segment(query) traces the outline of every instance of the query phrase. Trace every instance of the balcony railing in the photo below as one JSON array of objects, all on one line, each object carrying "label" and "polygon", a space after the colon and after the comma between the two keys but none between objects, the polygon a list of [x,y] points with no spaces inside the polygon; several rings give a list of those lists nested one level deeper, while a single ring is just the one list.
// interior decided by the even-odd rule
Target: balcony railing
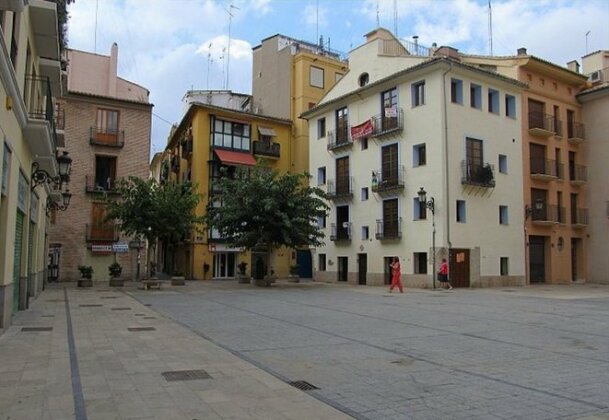
[{"label": "balcony railing", "polygon": [[327,180],[327,194],[329,198],[333,199],[348,198],[352,197],[353,193],[352,189],[353,183],[353,177],[349,176],[345,176],[343,177],[339,177],[335,180],[331,179]]},{"label": "balcony railing", "polygon": [[585,139],[585,127],[583,123],[575,122],[571,122],[567,124],[568,137],[568,141],[575,144],[583,142]]},{"label": "balcony railing", "polygon": [[548,179],[563,178],[563,164],[558,162],[554,160],[546,160],[545,158],[541,158],[532,157],[530,160],[530,174],[534,177],[540,179]]},{"label": "balcony railing", "polygon": [[113,224],[94,224],[96,225],[86,224],[86,241],[90,242],[101,241],[117,241],[119,238],[119,234],[117,225]]},{"label": "balcony railing", "polygon": [[253,141],[253,150],[254,154],[266,156],[270,157],[279,158],[280,156],[280,144],[275,142],[261,141]]},{"label": "balcony railing", "polygon": [[53,148],[54,150],[57,146],[55,116],[55,110],[53,102],[53,96],[50,82],[48,77],[29,75],[25,75],[25,81],[24,96],[29,118],[36,120],[45,120],[49,122],[52,136]]},{"label": "balcony railing", "polygon": [[570,164],[569,169],[569,179],[572,184],[579,185],[583,184],[587,182],[587,167],[583,165],[575,164]]},{"label": "balcony railing", "polygon": [[117,192],[115,190],[116,186],[116,180],[111,178],[104,180],[99,180],[94,176],[90,176],[86,175],[85,178],[85,191],[88,193],[108,193],[112,194]]},{"label": "balcony railing", "polygon": [[387,171],[380,170],[373,172],[371,183],[371,188],[373,192],[383,193],[385,192],[399,190],[403,189],[405,184],[404,179],[405,170],[403,165],[399,165],[390,173]]},{"label": "balcony railing", "polygon": [[350,135],[350,131],[349,127],[344,128],[346,129],[328,131],[327,135],[328,141],[327,150],[335,150],[352,146],[353,141]]},{"label": "balcony railing", "polygon": [[461,183],[467,185],[473,185],[488,188],[496,187],[495,186],[494,166],[488,163],[482,164],[472,163],[464,160],[462,163],[462,174]]},{"label": "balcony railing", "polygon": [[544,203],[540,209],[534,208],[532,211],[531,217],[532,221],[538,224],[550,224],[565,223],[566,219],[566,211],[565,207],[554,205],[545,205]]},{"label": "balcony railing", "polygon": [[97,127],[94,126],[90,128],[90,145],[98,145],[112,147],[122,148],[124,145],[124,130],[120,130],[107,128]]},{"label": "balcony railing", "polygon": [[376,219],[376,239],[380,240],[393,239],[398,239],[402,237],[401,228],[401,218],[396,218],[392,219]]},{"label": "balcony railing", "polygon": [[395,132],[399,132],[403,130],[404,121],[403,118],[403,112],[402,108],[396,108],[396,116],[385,116],[381,114],[374,116],[371,118],[373,125],[373,137],[379,137]]},{"label": "balcony railing", "polygon": [[555,134],[561,135],[561,122],[552,115],[536,111],[531,111],[528,116],[529,122],[529,133],[539,136],[548,137]]},{"label": "balcony railing", "polygon": [[332,223],[330,227],[330,241],[351,241],[351,222],[341,222],[337,224]]},{"label": "balcony railing", "polygon": [[586,208],[578,208],[571,212],[571,224],[575,226],[576,227],[583,227],[588,225],[588,209]]}]

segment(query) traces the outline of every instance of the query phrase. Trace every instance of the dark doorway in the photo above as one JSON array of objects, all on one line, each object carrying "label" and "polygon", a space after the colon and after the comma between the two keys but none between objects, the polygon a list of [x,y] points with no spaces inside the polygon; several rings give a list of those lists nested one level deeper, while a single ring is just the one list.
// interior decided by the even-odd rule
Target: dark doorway
[{"label": "dark doorway", "polygon": [[348,257],[337,257],[338,272],[338,276],[337,280],[343,282],[347,282],[348,278]]},{"label": "dark doorway", "polygon": [[393,261],[393,257],[384,257],[384,284],[386,285],[390,285],[391,283],[391,279],[392,275],[390,265]]},{"label": "dark doorway", "polygon": [[367,283],[366,277],[367,273],[367,254],[363,253],[365,254],[358,254],[358,284],[361,285],[366,285]]},{"label": "dark doorway", "polygon": [[571,238],[571,280],[574,281],[578,280],[578,250],[580,239],[576,238]]},{"label": "dark doorway", "polygon": [[450,282],[453,287],[470,287],[470,249],[451,249],[449,255],[449,278]]},{"label": "dark doorway", "polygon": [[545,246],[546,238],[542,236],[529,236],[529,263],[530,283],[545,283]]},{"label": "dark doorway", "polygon": [[297,257],[298,273],[299,277],[304,278],[312,278],[312,258],[310,250],[297,250]]}]

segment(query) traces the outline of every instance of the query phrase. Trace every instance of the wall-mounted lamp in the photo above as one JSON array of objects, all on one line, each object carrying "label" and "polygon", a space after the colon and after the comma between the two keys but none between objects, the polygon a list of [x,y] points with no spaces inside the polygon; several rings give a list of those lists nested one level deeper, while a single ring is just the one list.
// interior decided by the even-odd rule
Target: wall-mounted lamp
[{"label": "wall-mounted lamp", "polygon": [[69,175],[70,177],[72,159],[69,157],[68,152],[64,151],[62,155],[57,157],[57,161],[59,168],[59,175],[52,177],[47,171],[40,169],[39,165],[36,161],[32,163],[32,172],[31,177],[32,181],[31,188],[33,190],[37,186],[43,183],[51,184],[52,183],[60,190],[64,182],[69,182]]},{"label": "wall-mounted lamp", "polygon": [[46,208],[47,216],[52,211],[58,210],[65,211],[69,206],[72,195],[67,188],[66,191],[62,193],[62,202],[61,204],[53,200],[49,197],[47,197],[47,204]]},{"label": "wall-mounted lamp", "polygon": [[436,255],[435,234],[436,236],[435,219],[435,200],[432,196],[428,202],[427,199],[426,192],[424,187],[420,187],[420,189],[417,193],[418,195],[419,203],[423,203],[432,213],[432,277],[432,286],[435,290],[436,280],[436,260],[435,262]]},{"label": "wall-mounted lamp", "polygon": [[526,220],[532,215],[534,211],[540,211],[542,210],[544,206],[544,202],[542,198],[537,198],[535,201],[534,207],[528,206],[530,205],[525,205],[525,220]]}]

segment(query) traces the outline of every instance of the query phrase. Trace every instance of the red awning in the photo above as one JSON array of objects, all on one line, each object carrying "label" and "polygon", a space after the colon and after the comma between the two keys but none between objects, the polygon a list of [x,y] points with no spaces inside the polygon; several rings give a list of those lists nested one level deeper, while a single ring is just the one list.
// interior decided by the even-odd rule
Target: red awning
[{"label": "red awning", "polygon": [[234,165],[255,166],[256,162],[255,158],[251,154],[245,153],[226,150],[215,150],[216,156],[225,164],[230,165]]}]

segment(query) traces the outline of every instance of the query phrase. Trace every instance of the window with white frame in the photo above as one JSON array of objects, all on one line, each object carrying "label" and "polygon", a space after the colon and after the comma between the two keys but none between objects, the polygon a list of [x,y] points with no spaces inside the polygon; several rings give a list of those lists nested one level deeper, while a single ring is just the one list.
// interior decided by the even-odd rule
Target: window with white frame
[{"label": "window with white frame", "polygon": [[317,171],[317,183],[318,185],[322,185],[326,184],[326,168],[325,166],[323,167],[319,167]]},{"label": "window with white frame", "polygon": [[498,169],[500,173],[508,174],[508,169],[507,156],[499,153],[498,158]]},{"label": "window with white frame", "polygon": [[362,240],[368,240],[369,238],[369,226],[362,226],[361,234],[362,238]]},{"label": "window with white frame", "polygon": [[310,66],[310,85],[314,87],[320,88],[324,89],[324,69],[322,68],[317,67],[313,66]]},{"label": "window with white frame", "polygon": [[499,208],[499,223],[502,225],[507,225],[508,223],[508,206],[504,205],[500,205]]},{"label": "window with white frame", "polygon": [[451,78],[451,102],[457,104],[463,104],[463,84],[462,80]]},{"label": "window with white frame", "polygon": [[369,191],[368,187],[362,187],[361,190],[361,201],[365,201],[369,199]]},{"label": "window with white frame", "polygon": [[425,81],[420,81],[412,84],[411,89],[412,103],[412,107],[420,106],[425,104]]},{"label": "window with white frame", "polygon": [[426,146],[423,142],[423,144],[418,144],[413,146],[413,167],[416,167],[426,165]]},{"label": "window with white frame", "polygon": [[248,151],[250,150],[250,142],[251,138],[250,131],[250,125],[242,123],[222,120],[218,118],[214,117],[213,130],[213,146]]},{"label": "window with white frame", "polygon": [[320,139],[326,137],[326,121],[325,117],[324,117],[317,119],[317,138]]},{"label": "window with white frame", "polygon": [[499,98],[500,96],[499,91],[492,89],[488,88],[488,112],[496,114],[499,114]]},{"label": "window with white frame", "polygon": [[471,83],[473,84],[470,84],[470,107],[478,109],[482,109],[482,89],[480,85],[475,84]]},{"label": "window with white frame", "polygon": [[465,223],[466,221],[466,202],[463,200],[457,200],[456,203],[456,221],[459,223]]},{"label": "window with white frame", "polygon": [[516,118],[516,100],[515,96],[507,94],[505,96],[505,112],[507,117],[512,118]]}]

